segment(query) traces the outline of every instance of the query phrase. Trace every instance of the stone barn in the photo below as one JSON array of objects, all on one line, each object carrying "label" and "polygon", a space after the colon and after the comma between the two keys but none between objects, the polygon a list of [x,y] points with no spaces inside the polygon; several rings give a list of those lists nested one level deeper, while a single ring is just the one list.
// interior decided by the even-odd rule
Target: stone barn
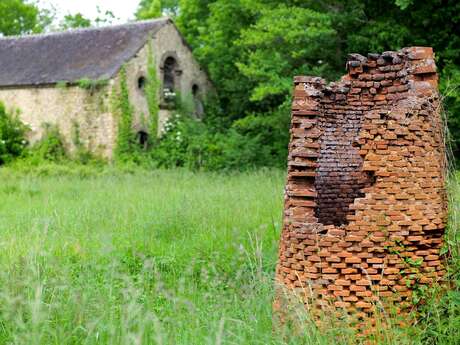
[{"label": "stone barn", "polygon": [[402,312],[411,308],[414,302],[413,297],[427,286],[443,281],[445,270],[442,254],[443,240],[447,217],[447,204],[445,186],[445,147],[439,97],[437,87],[438,78],[432,48],[413,47],[395,51],[367,55],[351,54],[347,63],[348,73],[339,82],[327,84],[323,79],[316,77],[295,77],[284,215],[284,225],[281,239],[276,277],[282,292],[274,306],[285,310],[282,296],[296,296],[314,315],[330,308],[338,312],[353,315],[359,320],[374,321],[373,316],[383,306]]},{"label": "stone barn", "polygon": [[[165,122],[173,112],[178,100],[188,103],[197,118],[203,115],[203,103],[205,95],[212,87],[206,74],[195,60],[189,47],[172,21],[168,18],[153,20],[109,27],[85,29],[54,33],[0,39],[0,100],[10,109],[18,109],[21,120],[30,127],[30,142],[36,142],[41,138],[47,125],[57,126],[69,150],[73,151],[78,143],[102,157],[111,158],[117,141],[117,131],[120,118],[119,110],[121,83],[126,86],[132,113],[132,131],[137,134],[139,145],[144,145],[150,136],[158,136]],[[152,116],[146,85],[149,78],[156,78],[156,105],[160,107],[156,115]],[[152,128],[158,132],[151,134]]]}]

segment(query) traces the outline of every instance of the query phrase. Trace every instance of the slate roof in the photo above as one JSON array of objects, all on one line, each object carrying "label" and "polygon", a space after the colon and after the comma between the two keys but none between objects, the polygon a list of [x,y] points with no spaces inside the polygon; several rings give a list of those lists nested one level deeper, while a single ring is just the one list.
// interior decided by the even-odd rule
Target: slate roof
[{"label": "slate roof", "polygon": [[125,62],[129,60],[146,44],[148,37],[172,21],[168,18],[159,19],[101,28],[84,29],[55,33],[17,37],[0,38],[0,87],[29,86],[58,83],[62,81],[73,82],[86,78],[93,80],[108,79],[114,76]]}]

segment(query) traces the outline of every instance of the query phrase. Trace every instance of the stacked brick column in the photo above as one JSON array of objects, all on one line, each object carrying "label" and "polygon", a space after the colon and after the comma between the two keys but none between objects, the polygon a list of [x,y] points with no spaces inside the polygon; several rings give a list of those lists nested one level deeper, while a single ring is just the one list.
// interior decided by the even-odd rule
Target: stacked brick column
[{"label": "stacked brick column", "polygon": [[437,77],[432,48],[412,47],[400,51],[364,56],[351,54],[347,63],[348,74],[339,82],[326,85],[323,79],[312,77],[295,77],[284,216],[284,224],[280,245],[276,279],[288,292],[296,295],[313,311],[327,305],[363,317],[371,315],[379,302],[385,301],[402,309],[410,305],[413,291],[424,285],[431,284],[442,278],[445,272],[440,255],[446,221],[446,199],[444,185],[445,156],[442,125],[437,89]]}]

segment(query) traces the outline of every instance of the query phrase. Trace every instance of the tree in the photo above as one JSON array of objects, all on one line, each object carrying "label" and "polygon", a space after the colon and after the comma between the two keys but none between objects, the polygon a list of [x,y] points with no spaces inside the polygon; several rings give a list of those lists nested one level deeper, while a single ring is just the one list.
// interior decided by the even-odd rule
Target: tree
[{"label": "tree", "polygon": [[40,14],[38,8],[34,5],[24,0],[0,0],[0,34],[6,35],[17,35],[29,33],[38,32],[43,29],[40,25]]},{"label": "tree", "polygon": [[286,158],[280,147],[287,146],[287,128],[289,121],[289,100],[291,96],[292,78],[295,74],[318,75],[334,80],[345,72],[344,63],[348,53],[355,52],[363,54],[399,49],[405,46],[431,46],[435,49],[441,81],[440,85],[449,114],[448,122],[457,148],[456,153],[460,155],[460,4],[457,0],[328,0],[322,1],[310,0],[195,0],[142,0],[137,14],[139,18],[150,18],[158,15],[158,9],[165,14],[169,7],[176,16],[175,21],[202,66],[206,68],[217,90],[219,100],[221,123],[237,132],[255,147],[254,140],[258,140],[261,152],[271,147],[271,153],[279,155],[279,162]]},{"label": "tree", "polygon": [[289,94],[292,87],[292,76],[297,75],[315,75],[336,77],[336,72],[334,68],[334,56],[337,37],[337,32],[333,29],[331,17],[327,14],[322,13],[306,8],[282,5],[278,5],[274,7],[263,8],[255,24],[241,31],[241,36],[236,45],[244,51],[243,58],[237,65],[241,73],[256,83],[250,96],[252,101],[261,101],[267,98],[279,96],[282,100]]},{"label": "tree", "polygon": [[27,143],[26,136],[28,129],[19,119],[18,112],[8,112],[6,109],[4,104],[0,102],[0,165],[7,163],[22,155],[25,149]]},{"label": "tree", "polygon": [[81,13],[79,13],[72,15],[70,14],[66,15],[60,25],[61,30],[66,30],[76,28],[82,28],[89,27],[92,25],[91,20],[88,19],[84,17]]},{"label": "tree", "polygon": [[242,60],[245,53],[237,43],[244,29],[254,23],[254,12],[250,11],[243,0],[219,0],[215,1],[199,0],[183,0],[180,4],[187,3],[181,10],[177,22],[180,29],[185,32],[189,30],[195,31],[196,37],[191,37],[190,33],[185,35],[186,39],[190,39],[196,57],[207,69],[218,91],[219,98],[230,120],[243,117],[245,113],[253,110],[249,97],[253,88],[253,82],[238,70],[237,63]]},{"label": "tree", "polygon": [[158,18],[164,15],[175,17],[177,13],[179,6],[179,0],[141,0],[138,9],[135,16],[139,19],[149,19]]}]

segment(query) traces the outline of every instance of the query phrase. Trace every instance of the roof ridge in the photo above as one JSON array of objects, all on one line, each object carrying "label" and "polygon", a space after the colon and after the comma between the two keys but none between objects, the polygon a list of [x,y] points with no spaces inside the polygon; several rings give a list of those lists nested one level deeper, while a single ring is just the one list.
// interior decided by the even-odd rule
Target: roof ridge
[{"label": "roof ridge", "polygon": [[20,35],[4,36],[0,36],[0,41],[17,40],[34,39],[38,38],[55,37],[69,36],[80,33],[91,31],[95,32],[98,31],[107,31],[120,28],[140,26],[148,24],[158,23],[165,22],[165,23],[169,22],[173,23],[172,19],[168,16],[164,17],[130,22],[120,24],[110,25],[99,27],[92,27],[71,29],[63,31],[58,31],[39,33]]},{"label": "roof ridge", "polygon": [[62,32],[4,38],[0,40],[0,87],[27,85],[51,84],[61,81],[73,82],[82,78],[96,79],[112,77],[116,74],[121,65],[133,57],[146,43],[147,39],[163,27],[174,25],[169,17],[159,19],[135,22],[96,28],[79,29]]}]

